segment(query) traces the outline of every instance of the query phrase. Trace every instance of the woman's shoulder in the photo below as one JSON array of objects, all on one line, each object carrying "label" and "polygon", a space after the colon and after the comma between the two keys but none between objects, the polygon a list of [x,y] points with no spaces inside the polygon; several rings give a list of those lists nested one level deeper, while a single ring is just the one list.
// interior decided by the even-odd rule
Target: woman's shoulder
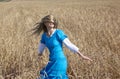
[{"label": "woman's shoulder", "polygon": [[41,36],[44,37],[45,37],[46,33],[44,31]]},{"label": "woman's shoulder", "polygon": [[65,34],[63,30],[59,29],[57,29],[57,35],[59,35],[60,36]]},{"label": "woman's shoulder", "polygon": [[58,34],[59,32],[63,32],[63,30],[59,29],[57,29]]}]

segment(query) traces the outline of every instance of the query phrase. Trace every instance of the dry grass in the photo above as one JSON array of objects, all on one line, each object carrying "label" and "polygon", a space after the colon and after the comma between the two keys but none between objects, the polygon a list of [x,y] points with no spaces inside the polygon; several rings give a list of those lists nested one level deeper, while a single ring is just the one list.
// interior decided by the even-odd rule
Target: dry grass
[{"label": "dry grass", "polygon": [[48,60],[48,50],[46,50],[44,54],[42,59],[37,60],[37,51],[38,45],[40,38],[38,37],[29,37],[27,31],[31,29],[36,22],[40,20],[40,18],[48,14],[52,14],[56,16],[59,20],[60,27],[59,28],[64,30],[67,35],[68,35],[70,40],[79,47],[82,53],[88,56],[94,60],[91,64],[90,62],[80,59],[76,54],[71,53],[67,48],[64,48],[65,53],[68,59],[69,65],[68,70],[68,74],[70,78],[71,79],[120,79],[120,11],[119,0],[91,0],[93,1],[87,0],[70,0],[72,1],[66,0],[60,0],[62,1],[54,0],[45,0],[37,1],[39,0],[31,1],[33,0],[29,1],[12,0],[14,1],[4,3],[0,2],[0,58],[0,79],[35,79],[39,74],[39,70],[46,65],[46,64]]}]

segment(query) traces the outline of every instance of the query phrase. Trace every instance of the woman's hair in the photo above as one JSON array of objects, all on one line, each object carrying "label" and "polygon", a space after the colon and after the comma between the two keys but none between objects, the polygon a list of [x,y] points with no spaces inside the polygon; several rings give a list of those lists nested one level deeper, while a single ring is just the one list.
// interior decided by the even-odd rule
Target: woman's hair
[{"label": "woman's hair", "polygon": [[44,17],[43,17],[40,22],[37,22],[34,26],[36,27],[32,29],[33,33],[31,34],[34,35],[35,34],[40,35],[41,32],[44,31],[42,32],[47,32],[47,29],[44,23],[47,22],[53,22],[54,24],[54,28],[57,28],[58,26],[58,22],[54,16],[52,15],[48,15]]}]

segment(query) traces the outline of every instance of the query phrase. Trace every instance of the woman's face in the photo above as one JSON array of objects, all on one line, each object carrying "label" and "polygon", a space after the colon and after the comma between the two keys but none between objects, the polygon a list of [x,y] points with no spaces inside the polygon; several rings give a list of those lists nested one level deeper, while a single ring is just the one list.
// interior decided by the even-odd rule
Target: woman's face
[{"label": "woman's face", "polygon": [[54,28],[54,23],[52,22],[46,22],[44,23],[47,28]]}]

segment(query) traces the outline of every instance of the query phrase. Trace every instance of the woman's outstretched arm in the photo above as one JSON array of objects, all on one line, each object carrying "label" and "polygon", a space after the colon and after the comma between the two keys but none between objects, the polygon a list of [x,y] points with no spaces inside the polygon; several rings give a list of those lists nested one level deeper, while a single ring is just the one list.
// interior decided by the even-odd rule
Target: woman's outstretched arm
[{"label": "woman's outstretched arm", "polygon": [[79,50],[79,48],[72,43],[70,41],[68,38],[65,38],[63,41],[64,45],[68,48],[73,52],[78,54],[78,55],[84,59],[92,61],[93,60],[88,57],[83,55]]},{"label": "woman's outstretched arm", "polygon": [[92,59],[90,59],[90,58],[86,56],[81,53],[80,52],[79,50],[78,52],[76,53],[84,59],[92,61]]}]

